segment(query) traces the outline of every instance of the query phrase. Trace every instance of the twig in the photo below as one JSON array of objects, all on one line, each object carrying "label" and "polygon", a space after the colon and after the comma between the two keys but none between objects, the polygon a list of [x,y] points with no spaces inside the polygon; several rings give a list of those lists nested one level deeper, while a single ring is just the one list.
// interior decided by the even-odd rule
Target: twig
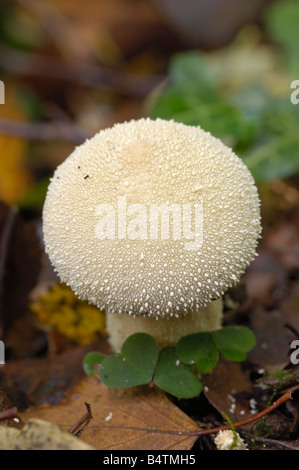
[{"label": "twig", "polygon": [[87,409],[87,413],[74,425],[70,428],[69,432],[79,437],[85,428],[86,428],[90,421],[93,417],[91,411],[91,405],[85,402],[85,405]]},{"label": "twig", "polygon": [[[240,421],[233,423],[234,428],[244,426],[253,422],[261,418],[280,406],[280,405],[289,400],[292,399],[292,394],[294,391],[299,389],[299,385],[290,388],[279,398],[266,408],[260,412],[250,417]],[[210,434],[220,432],[218,431],[224,430],[231,429],[231,425],[224,425],[216,428],[209,429],[205,430],[201,430],[194,433],[199,436],[206,434]]]},{"label": "twig", "polygon": [[11,408],[10,408],[1,412],[0,413],[0,422],[3,421],[15,418],[17,417],[17,407],[13,407]]},{"label": "twig", "polygon": [[[199,437],[205,435],[218,433],[220,431],[224,430],[231,429],[231,425],[229,424],[227,425],[222,425],[214,428],[202,429],[195,431],[183,431],[161,430],[155,428],[153,429],[149,428],[131,427],[113,426],[109,425],[105,426],[101,425],[101,428],[113,429],[130,430],[163,434],[176,434],[190,436],[195,436]],[[299,389],[299,384],[287,390],[284,394],[273,403],[269,406],[260,412],[250,417],[243,420],[232,423],[234,428],[237,428],[251,423],[261,418],[269,413],[290,399],[292,399],[292,393]]]},{"label": "twig", "polygon": [[70,63],[54,57],[44,56],[35,53],[21,52],[0,46],[0,62],[2,67],[12,72],[29,76],[36,76],[51,79],[65,80],[69,82],[97,89],[101,87],[136,98],[145,96],[162,81],[163,77],[158,75],[146,77],[140,77],[136,76],[88,62],[78,61]]},{"label": "twig", "polygon": [[260,436],[255,436],[250,433],[242,431],[241,435],[245,437],[248,440],[250,440],[272,445],[279,448],[282,448],[290,450],[299,450],[299,447],[292,444],[288,442],[279,440],[280,439],[273,439]]},{"label": "twig", "polygon": [[75,125],[62,121],[53,121],[50,123],[33,123],[14,121],[0,118],[0,134],[22,137],[22,138],[34,140],[61,140],[73,143],[82,143],[88,136]]}]

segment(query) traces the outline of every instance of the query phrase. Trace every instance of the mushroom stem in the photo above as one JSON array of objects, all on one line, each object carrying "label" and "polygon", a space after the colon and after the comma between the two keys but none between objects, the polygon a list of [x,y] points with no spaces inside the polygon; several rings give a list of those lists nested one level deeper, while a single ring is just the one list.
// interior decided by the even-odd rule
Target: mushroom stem
[{"label": "mushroom stem", "polygon": [[187,315],[169,319],[163,318],[158,319],[142,317],[117,314],[112,312],[107,312],[106,317],[106,328],[109,335],[109,341],[115,352],[119,352],[123,343],[127,337],[137,332],[142,332],[150,334],[156,341],[159,347],[172,346],[182,337],[194,333],[204,331],[213,331],[221,328],[223,312],[222,298],[209,303],[207,307],[198,312],[191,312]]}]

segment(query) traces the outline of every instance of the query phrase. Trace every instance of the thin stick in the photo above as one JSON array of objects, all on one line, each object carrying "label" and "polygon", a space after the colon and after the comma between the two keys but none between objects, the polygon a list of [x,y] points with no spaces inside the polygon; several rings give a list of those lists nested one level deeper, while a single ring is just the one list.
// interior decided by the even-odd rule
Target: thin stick
[{"label": "thin stick", "polygon": [[268,438],[260,436],[255,436],[249,433],[242,431],[242,436],[243,436],[248,440],[250,440],[272,445],[279,448],[279,447],[282,448],[290,450],[299,450],[299,447],[285,441]]},{"label": "thin stick", "polygon": [[76,423],[69,429],[69,432],[79,437],[90,421],[93,417],[91,411],[91,405],[85,402],[85,405],[87,409],[87,413]]},{"label": "thin stick", "polygon": [[10,408],[1,412],[0,413],[0,422],[3,421],[10,419],[16,418],[17,416],[17,407],[14,407]]},{"label": "thin stick", "polygon": [[93,63],[82,61],[78,61],[70,63],[55,57],[45,56],[39,54],[17,51],[11,48],[0,46],[0,55],[1,67],[15,73],[30,76],[36,76],[48,79],[64,80],[75,84],[89,87],[95,89],[103,88],[132,97],[141,98],[145,96],[155,87],[162,82],[165,77],[158,75],[144,76],[137,76],[119,71]]},{"label": "thin stick", "polygon": [[43,140],[61,140],[73,143],[81,143],[88,137],[74,125],[63,122],[41,123],[30,123],[7,120],[0,118],[0,134],[2,134],[21,137],[26,139],[42,141]]},{"label": "thin stick", "polygon": [[[299,389],[299,385],[296,385],[288,390],[279,398],[266,408],[260,412],[250,417],[243,420],[238,421],[232,424],[235,428],[247,425],[263,417],[275,409],[288,400],[292,399],[292,394],[294,391]],[[223,425],[215,428],[204,430],[197,431],[193,434],[200,436],[205,434],[209,434],[219,432],[220,430],[224,430],[231,429],[231,425]]]},{"label": "thin stick", "polygon": [[[101,428],[108,428],[127,430],[145,431],[154,433],[165,434],[175,434],[191,436],[197,436],[199,437],[205,435],[218,433],[220,431],[224,430],[231,429],[231,425],[222,425],[214,428],[202,429],[195,431],[177,431],[163,430],[147,428],[132,427],[112,426],[105,426],[101,425]],[[299,389],[299,384],[288,390],[278,399],[269,406],[260,412],[250,417],[243,420],[232,423],[234,428],[237,428],[251,423],[263,417],[290,399],[292,399],[292,394],[294,391]]]}]

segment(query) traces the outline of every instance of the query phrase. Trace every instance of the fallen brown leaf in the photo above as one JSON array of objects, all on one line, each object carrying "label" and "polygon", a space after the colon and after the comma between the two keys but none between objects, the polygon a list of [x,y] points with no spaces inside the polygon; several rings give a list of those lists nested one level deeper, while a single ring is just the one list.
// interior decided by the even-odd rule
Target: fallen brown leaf
[{"label": "fallen brown leaf", "polygon": [[6,392],[14,406],[17,406],[19,411],[24,411],[29,405],[34,406],[45,404],[54,405],[65,399],[74,387],[86,376],[82,366],[82,362],[85,355],[92,350],[101,351],[104,355],[109,353],[107,342],[105,338],[100,338],[98,342],[85,346],[80,346],[67,350],[60,354],[50,355],[46,357],[15,360],[8,361],[3,368],[0,369],[0,387]]},{"label": "fallen brown leaf", "polygon": [[123,389],[112,389],[99,382],[92,376],[82,381],[72,392],[67,400],[55,406],[42,406],[31,408],[20,415],[25,422],[32,418],[45,419],[54,422],[65,429],[70,429],[83,414],[85,401],[90,404],[93,419],[82,434],[82,440],[97,449],[106,450],[164,450],[190,450],[197,437],[191,433],[198,431],[198,426],[159,390],[148,386]]},{"label": "fallen brown leaf", "polygon": [[211,374],[204,375],[202,378],[202,382],[204,386],[204,394],[209,401],[221,414],[225,413],[233,422],[241,420],[251,415],[254,410],[254,406],[252,384],[245,374],[242,370],[242,364],[222,359],[217,365]]},{"label": "fallen brown leaf", "polygon": [[264,311],[260,308],[256,308],[255,310],[251,315],[251,327],[255,334],[257,341],[255,348],[251,351],[248,356],[251,362],[258,364],[260,368],[264,369],[270,374],[277,369],[282,369],[288,365],[289,361],[289,355],[291,351],[290,346],[293,339],[295,339],[294,333],[285,327],[286,317],[281,310],[273,310],[270,312]]}]

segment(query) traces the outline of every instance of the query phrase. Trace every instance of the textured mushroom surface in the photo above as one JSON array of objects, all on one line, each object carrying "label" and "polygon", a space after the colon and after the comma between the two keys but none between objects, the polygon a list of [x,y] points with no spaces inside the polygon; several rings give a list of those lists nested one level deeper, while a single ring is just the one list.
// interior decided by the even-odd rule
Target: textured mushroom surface
[{"label": "textured mushroom surface", "polygon": [[241,160],[217,138],[195,126],[189,126],[171,121],[141,119],[116,125],[100,132],[77,148],[56,170],[49,186],[43,213],[44,239],[47,253],[62,281],[69,285],[79,297],[85,299],[110,313],[116,313],[168,318],[200,311],[211,301],[220,297],[230,286],[234,285],[254,257],[261,229],[259,196],[252,176]]}]

